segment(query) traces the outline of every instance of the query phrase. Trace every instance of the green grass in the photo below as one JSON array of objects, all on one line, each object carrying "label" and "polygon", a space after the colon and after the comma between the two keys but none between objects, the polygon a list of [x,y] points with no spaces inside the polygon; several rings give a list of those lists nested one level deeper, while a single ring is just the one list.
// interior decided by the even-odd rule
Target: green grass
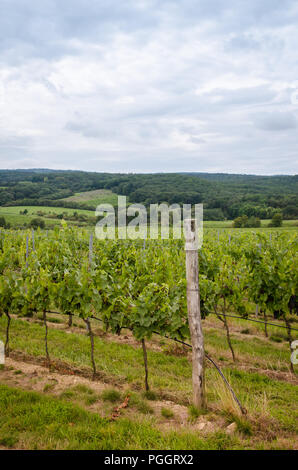
[{"label": "green grass", "polygon": [[83,384],[79,384],[73,387],[72,387],[65,390],[60,394],[60,398],[62,398],[68,400],[77,402],[80,404],[84,404],[88,406],[93,404],[97,402],[100,398],[95,392],[95,391]]},{"label": "green grass", "polygon": [[46,396],[33,392],[29,392],[11,388],[0,384],[0,446],[33,449],[97,450],[162,449],[174,450],[183,449],[189,450],[194,449],[225,449],[237,448],[238,440],[230,437],[223,433],[216,433],[205,438],[201,438],[194,433],[170,432],[163,433],[158,430],[149,422],[144,419],[133,421],[126,418],[121,418],[113,422],[101,417],[97,414],[89,412],[78,406],[60,399]]},{"label": "green grass", "polygon": [[143,396],[148,400],[152,400],[153,401],[157,399],[157,396],[155,392],[151,390],[147,390],[149,391],[144,392]]},{"label": "green grass", "polygon": [[[232,343],[236,356],[240,356],[250,363],[259,362],[263,364],[263,366],[268,368],[273,367],[274,369],[278,368],[281,370],[288,370],[290,362],[290,353],[288,344],[286,342],[282,343],[278,346],[262,337],[252,337],[246,334],[242,340],[239,336],[232,333],[231,338]],[[206,349],[212,347],[230,354],[226,338],[225,330],[220,330],[216,328],[209,330],[205,341]],[[293,335],[294,339],[297,335]]]},{"label": "green grass", "polygon": [[163,407],[161,410],[161,415],[166,418],[169,419],[173,418],[174,416],[174,415],[173,411],[168,408]]},{"label": "green grass", "polygon": [[[298,386],[281,381],[277,381],[256,372],[255,373],[236,370],[229,370],[233,385],[241,401],[249,407],[256,410],[257,414],[261,411],[262,401],[265,393],[268,401],[268,406],[271,416],[275,418],[280,424],[283,429],[298,433],[298,410],[297,406],[298,400]],[[228,371],[225,367],[223,370]]]},{"label": "green grass", "polygon": [[[135,348],[129,345],[109,341],[95,336],[95,362],[99,371],[121,384],[127,382],[139,389],[143,387],[143,381],[144,373],[142,348]],[[174,363],[172,358],[156,351],[148,351],[148,357],[151,371],[150,382],[155,391],[164,390],[185,400],[190,399],[191,387],[191,368],[187,358],[177,358]],[[90,368],[90,339],[85,335],[68,334],[64,331],[49,329],[49,352],[52,357],[79,366]],[[42,324],[26,322],[20,319],[11,321],[11,347],[25,352],[34,356],[44,356],[44,329]],[[0,340],[5,338],[5,320],[3,316],[0,320]],[[155,368],[159,373],[152,374]]]},{"label": "green grass", "polygon": [[[51,213],[59,214],[64,213],[71,215],[75,212],[90,217],[94,217],[97,205],[104,203],[108,203],[116,206],[118,201],[118,195],[108,190],[96,190],[76,194],[76,195],[65,199],[61,199],[61,201],[77,202],[84,205],[94,207],[94,210],[80,209],[73,209],[60,207],[40,206],[22,206],[0,207],[0,216],[5,217],[6,222],[10,223],[12,228],[24,226],[29,223],[34,218],[38,217],[37,212],[41,211],[47,214]],[[265,230],[274,232],[279,231],[294,230],[298,230],[298,220],[284,220],[282,228],[268,228],[269,220],[262,220],[262,228],[240,229],[236,229],[232,228],[233,221],[227,221],[204,221],[204,226],[205,230],[210,230],[214,231],[214,236],[217,237],[217,229],[221,232],[233,232],[237,233],[245,231],[253,231],[257,232]],[[61,224],[60,220],[50,218],[45,215],[41,219],[45,221],[47,229]],[[27,215],[21,215],[19,211],[24,211],[25,209],[29,210]],[[75,225],[79,222],[71,221],[66,222],[71,225]],[[81,222],[82,226],[85,223]]]},{"label": "green grass", "polygon": [[200,411],[196,406],[192,405],[190,405],[188,410],[189,414],[189,417],[191,421],[195,421],[200,415]]},{"label": "green grass", "polygon": [[103,390],[101,397],[104,401],[108,401],[112,403],[114,403],[120,400],[121,399],[121,395],[119,391],[114,389],[108,389],[104,391]]},{"label": "green grass", "polygon": [[[223,367],[224,373],[228,376],[237,395],[246,407],[257,415],[261,414],[264,393],[267,399],[270,416],[277,420],[281,429],[290,432],[297,432],[298,414],[297,416],[298,389],[294,384],[272,379],[261,373],[241,370],[230,362],[231,367]],[[95,337],[95,360],[98,370],[103,376],[105,381],[112,384],[119,400],[124,392],[122,388],[141,391],[144,386],[144,371],[142,349],[100,337]],[[165,355],[162,351],[155,351],[148,347],[149,381],[154,397],[171,399],[179,404],[190,405],[192,396],[191,365],[187,357]],[[244,356],[250,366],[258,361],[270,364],[272,369],[280,370],[289,363],[289,352],[287,344],[280,344],[243,334],[243,340],[237,337],[232,339],[237,355]],[[87,336],[49,328],[49,350],[51,357],[90,370],[90,342]],[[11,346],[13,350],[19,350],[36,357],[44,357],[44,327],[40,324],[28,322],[19,319],[13,319],[11,325]],[[213,348],[212,355],[216,361],[228,349],[223,331],[211,329],[205,332],[206,348]],[[62,397],[65,401],[79,400],[86,404],[93,404],[97,397],[82,386],[65,390]],[[209,405],[220,407],[220,403],[213,384],[214,370],[207,367],[206,372],[207,396]],[[141,415],[148,416],[152,415],[152,409],[145,399],[131,392],[131,403]],[[3,316],[0,320],[0,339],[4,341],[6,321]],[[194,409],[191,414],[195,414]]]},{"label": "green grass", "polygon": [[[57,214],[66,213],[71,216],[74,212],[91,217],[95,217],[95,212],[93,211],[82,209],[72,209],[60,207],[40,206],[12,206],[10,207],[0,207],[0,216],[3,216],[7,222],[11,224],[12,228],[25,225],[30,223],[32,219],[39,217],[36,212],[41,211],[47,214]],[[45,222],[48,228],[61,224],[60,220],[50,218],[45,216],[41,217]],[[19,211],[23,211],[27,208],[28,214],[26,215],[21,215]],[[75,221],[67,221],[68,224],[75,224]]]},{"label": "green grass", "polygon": [[[249,329],[249,333],[243,333],[241,334],[254,335],[260,335],[260,338],[264,339],[264,324],[250,321],[243,319],[227,317],[228,323],[235,326],[239,328],[239,331]],[[287,330],[284,328],[286,323],[282,320],[276,320],[272,318],[268,318],[268,323],[273,323],[277,325],[281,325],[283,327],[268,325],[268,334],[280,337],[287,342]],[[223,324],[215,315],[211,315],[207,317],[208,324],[212,323],[217,331],[223,329]],[[298,328],[298,318],[294,316],[290,317],[291,323],[293,327]],[[298,334],[296,331],[292,331],[293,339],[298,339]],[[252,306],[251,311],[251,318],[253,319],[254,310]],[[263,322],[263,318],[260,314],[257,319]],[[237,313],[230,313],[233,315],[237,315]],[[248,340],[250,338],[245,338]]]},{"label": "green grass", "polygon": [[116,206],[118,202],[118,195],[109,190],[100,189],[98,190],[89,191],[78,193],[73,196],[63,199],[60,201],[75,202],[95,207],[94,209],[100,204],[105,204],[107,203]]},{"label": "green grass", "polygon": [[293,229],[298,230],[298,220],[284,220],[282,227],[276,228],[268,227],[271,220],[265,219],[261,221],[261,228],[241,228],[233,229],[233,220],[217,221],[204,221],[204,227],[208,229],[232,229],[237,232],[246,230],[251,231],[262,231],[262,229],[266,229],[274,231],[278,230],[289,229]]}]

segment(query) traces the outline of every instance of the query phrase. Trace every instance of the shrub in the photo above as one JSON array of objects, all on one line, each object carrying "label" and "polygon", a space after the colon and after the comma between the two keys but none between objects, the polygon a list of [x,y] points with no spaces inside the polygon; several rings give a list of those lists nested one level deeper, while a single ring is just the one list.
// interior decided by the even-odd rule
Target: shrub
[{"label": "shrub", "polygon": [[276,213],[273,217],[269,225],[271,227],[281,227],[282,225],[283,220],[282,219],[282,214],[280,213]]},{"label": "shrub", "polygon": [[29,226],[35,229],[40,228],[45,228],[45,224],[44,220],[43,220],[39,218],[36,218],[32,219]]},{"label": "shrub", "polygon": [[161,415],[164,417],[170,419],[168,418],[173,418],[174,416],[174,415],[173,411],[167,408],[162,408],[161,411]]},{"label": "shrub", "polygon": [[119,401],[121,397],[121,396],[120,392],[114,389],[108,389],[104,391],[103,391],[101,396],[104,401],[109,401],[113,403]]},{"label": "shrub", "polygon": [[6,221],[4,217],[0,217],[0,227],[6,228],[7,226],[7,225]]},{"label": "shrub", "polygon": [[149,390],[145,392],[144,392],[143,396],[147,399],[153,401],[157,399],[156,393],[150,390]]},{"label": "shrub", "polygon": [[234,228],[257,228],[261,226],[261,222],[259,218],[254,216],[251,216],[249,219],[245,214],[244,216],[238,217],[234,220],[233,225]]}]

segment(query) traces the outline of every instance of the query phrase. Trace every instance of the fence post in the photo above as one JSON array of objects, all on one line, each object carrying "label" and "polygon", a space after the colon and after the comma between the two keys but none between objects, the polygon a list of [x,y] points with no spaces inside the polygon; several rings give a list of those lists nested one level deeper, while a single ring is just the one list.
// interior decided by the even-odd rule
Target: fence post
[{"label": "fence post", "polygon": [[200,409],[205,407],[205,388],[204,365],[204,342],[201,321],[200,305],[199,286],[198,248],[198,236],[196,223],[196,219],[185,219],[185,237],[186,241],[185,245],[186,259],[187,296],[188,317],[192,347],[192,371],[193,393],[193,399],[194,405]]},{"label": "fence post", "polygon": [[32,251],[35,251],[35,244],[34,233],[34,229],[32,229]]},{"label": "fence post", "polygon": [[89,243],[89,266],[93,265],[92,264],[93,256],[93,233],[90,234]]},{"label": "fence post", "polygon": [[259,310],[259,306],[260,305],[256,304],[256,308],[255,313],[256,319],[258,316]]},{"label": "fence post", "polygon": [[28,264],[29,252],[29,238],[27,234],[26,237],[26,268],[28,268]]}]

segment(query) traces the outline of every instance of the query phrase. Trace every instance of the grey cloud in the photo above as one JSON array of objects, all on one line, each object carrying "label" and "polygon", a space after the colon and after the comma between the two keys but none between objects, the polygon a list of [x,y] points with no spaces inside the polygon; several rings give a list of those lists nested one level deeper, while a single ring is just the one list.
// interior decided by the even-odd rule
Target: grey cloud
[{"label": "grey cloud", "polygon": [[[104,171],[211,171],[268,172],[268,161],[273,172],[298,172],[297,161],[298,143],[296,133],[298,108],[291,104],[292,82],[298,80],[297,43],[298,4],[293,0],[232,0],[129,0],[125,2],[97,0],[0,0],[0,148],[1,166],[33,165],[57,168],[77,168]],[[21,133],[31,138],[17,137]]]},{"label": "grey cloud", "polygon": [[[60,57],[67,53],[75,53],[75,48],[67,41],[76,38],[85,41],[89,40],[104,44],[117,32],[124,32],[128,34],[139,34],[139,41],[146,41],[157,32],[160,27],[177,29],[182,24],[195,27],[201,22],[208,21],[211,29],[215,28],[219,31],[229,31],[242,32],[244,28],[254,27],[261,25],[278,26],[286,24],[297,24],[297,11],[294,15],[291,8],[294,4],[292,0],[270,0],[238,1],[231,4],[223,0],[173,0],[169,1],[159,0],[153,0],[139,3],[132,0],[126,2],[97,0],[0,0],[0,42],[2,51],[7,59],[14,60],[19,60],[23,57]],[[231,47],[247,47],[257,41],[244,36],[239,35],[231,40]],[[147,38],[143,33],[149,34]]]},{"label": "grey cloud", "polygon": [[254,120],[255,122],[255,126],[260,129],[268,131],[282,131],[290,129],[295,129],[297,126],[297,122],[296,118],[294,114],[289,112],[278,112],[274,111],[271,113],[261,113],[256,116]]},{"label": "grey cloud", "polygon": [[277,92],[271,89],[267,86],[263,85],[263,86],[254,87],[246,88],[246,87],[234,90],[228,90],[216,89],[208,96],[211,98],[215,96],[220,104],[231,105],[245,105],[250,106],[264,104],[272,102],[277,95]]}]

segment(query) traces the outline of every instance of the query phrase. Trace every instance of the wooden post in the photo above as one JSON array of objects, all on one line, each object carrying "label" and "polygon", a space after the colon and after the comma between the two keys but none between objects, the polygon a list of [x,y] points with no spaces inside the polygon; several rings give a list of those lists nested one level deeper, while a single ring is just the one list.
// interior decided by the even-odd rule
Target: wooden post
[{"label": "wooden post", "polygon": [[188,317],[192,347],[192,370],[193,392],[193,401],[195,406],[200,409],[205,407],[205,389],[204,366],[204,342],[201,321],[200,305],[199,286],[198,248],[198,236],[196,223],[195,219],[185,219],[185,237],[186,241],[185,245],[186,257],[187,298]]},{"label": "wooden post", "polygon": [[34,229],[32,229],[32,250],[35,251],[35,246],[34,233]]},{"label": "wooden post", "polygon": [[90,234],[89,243],[89,266],[91,266],[93,258],[93,233]]},{"label": "wooden post", "polygon": [[29,238],[27,234],[26,239],[26,268],[28,268],[28,264],[29,252]]}]

